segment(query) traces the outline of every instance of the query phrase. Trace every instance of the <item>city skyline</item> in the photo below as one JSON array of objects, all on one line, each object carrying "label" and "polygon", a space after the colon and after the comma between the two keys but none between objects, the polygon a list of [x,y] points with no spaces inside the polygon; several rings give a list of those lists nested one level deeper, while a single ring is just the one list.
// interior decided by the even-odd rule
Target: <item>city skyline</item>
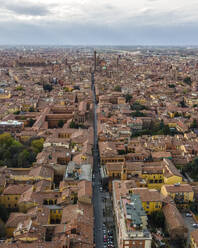
[{"label": "city skyline", "polygon": [[198,10],[197,4],[195,0],[185,1],[173,0],[170,5],[164,0],[141,0],[137,2],[128,0],[120,1],[116,0],[112,1],[73,0],[61,1],[49,0],[33,1],[29,0],[25,1],[14,0],[1,1],[0,16],[0,26],[1,30],[0,45],[16,45],[23,44],[40,45],[44,44],[55,45],[63,45],[67,44],[76,45],[168,45],[197,45],[198,33],[197,35],[198,19],[196,14]]}]

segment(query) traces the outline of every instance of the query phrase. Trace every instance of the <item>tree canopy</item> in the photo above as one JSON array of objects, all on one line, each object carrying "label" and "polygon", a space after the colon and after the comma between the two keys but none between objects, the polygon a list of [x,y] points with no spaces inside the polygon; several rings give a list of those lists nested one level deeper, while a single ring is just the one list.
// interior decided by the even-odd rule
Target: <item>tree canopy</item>
[{"label": "tree canopy", "polygon": [[192,83],[191,77],[188,76],[184,78],[183,82],[189,85],[193,84]]},{"label": "tree canopy", "polygon": [[165,225],[165,218],[162,210],[158,211],[152,212],[150,216],[149,217],[150,223],[153,227],[157,228],[161,228],[164,229]]},{"label": "tree canopy", "polygon": [[187,164],[182,170],[183,172],[187,172],[191,178],[192,178],[197,181],[198,179],[198,157],[196,157],[193,161]]},{"label": "tree canopy", "polygon": [[121,86],[119,85],[117,85],[114,87],[114,91],[121,92]]},{"label": "tree canopy", "polygon": [[45,84],[44,83],[43,88],[45,91],[49,91],[49,92],[53,89],[51,84]]},{"label": "tree canopy", "polygon": [[145,106],[137,102],[135,102],[130,106],[131,108],[131,110],[142,111],[140,110],[145,110],[149,109]]},{"label": "tree canopy", "polygon": [[38,153],[42,151],[44,139],[39,139],[33,140],[29,145],[28,141],[27,144],[23,144],[20,142],[16,140],[8,133],[4,133],[0,135],[0,166],[14,167],[18,168],[23,167],[29,167],[33,164],[32,163],[36,161],[36,157]]},{"label": "tree canopy", "polygon": [[59,120],[58,123],[58,127],[61,128],[64,126],[64,121],[63,120]]},{"label": "tree canopy", "polygon": [[132,98],[132,95],[127,93],[125,96],[125,98],[126,102],[130,102]]}]

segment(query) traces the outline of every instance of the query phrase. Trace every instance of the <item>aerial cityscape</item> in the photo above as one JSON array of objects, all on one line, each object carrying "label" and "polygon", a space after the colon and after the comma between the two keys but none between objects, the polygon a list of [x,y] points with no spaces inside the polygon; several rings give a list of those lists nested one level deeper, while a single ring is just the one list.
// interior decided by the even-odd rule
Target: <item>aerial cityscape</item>
[{"label": "aerial cityscape", "polygon": [[0,248],[171,248],[198,248],[198,32],[198,5],[196,0],[173,0],[168,4],[166,0],[140,0],[136,2],[129,0],[94,0],[39,0],[0,0],[0,179]]}]

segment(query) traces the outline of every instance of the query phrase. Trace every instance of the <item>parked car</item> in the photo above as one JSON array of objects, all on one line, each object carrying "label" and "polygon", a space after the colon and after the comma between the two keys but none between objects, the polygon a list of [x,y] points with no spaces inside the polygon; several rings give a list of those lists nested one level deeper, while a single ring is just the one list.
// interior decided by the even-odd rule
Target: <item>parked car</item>
[{"label": "parked car", "polygon": [[192,217],[192,214],[190,213],[186,213],[186,217]]},{"label": "parked car", "polygon": [[191,225],[195,228],[198,228],[198,224],[196,223],[195,223]]}]

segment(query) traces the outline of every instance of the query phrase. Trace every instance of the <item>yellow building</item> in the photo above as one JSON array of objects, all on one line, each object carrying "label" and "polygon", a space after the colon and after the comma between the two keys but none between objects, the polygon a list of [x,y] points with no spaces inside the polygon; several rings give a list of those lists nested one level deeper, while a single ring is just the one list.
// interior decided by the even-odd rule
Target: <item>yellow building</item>
[{"label": "yellow building", "polygon": [[162,186],[164,183],[163,167],[161,166],[147,166],[143,168],[141,177],[146,181],[146,184],[148,188],[152,189],[156,189],[160,190]]},{"label": "yellow building", "polygon": [[153,189],[143,188],[134,188],[128,191],[133,194],[136,194],[140,195],[141,201],[142,201],[142,205],[145,211],[148,215],[152,213],[153,212],[158,211],[162,209],[162,198],[163,198],[161,194],[157,190]]},{"label": "yellow building", "polygon": [[50,224],[59,224],[61,223],[62,215],[62,207],[55,205],[51,205],[49,206],[48,206],[50,210]]},{"label": "yellow building", "polygon": [[190,239],[190,248],[198,248],[198,230],[195,230],[191,232]]},{"label": "yellow building", "polygon": [[124,156],[120,155],[116,155],[118,156],[106,157],[101,157],[101,160],[102,164],[111,163],[121,163],[125,162],[125,160]]},{"label": "yellow building", "polygon": [[163,159],[164,168],[163,172],[164,176],[164,182],[165,184],[169,184],[182,183],[183,179],[181,174],[180,173],[174,165],[170,159]]},{"label": "yellow building", "polygon": [[4,93],[0,93],[0,99],[7,99],[11,98],[11,93],[6,91]]},{"label": "yellow building", "polygon": [[12,212],[9,217],[8,221],[7,221],[5,226],[6,230],[6,234],[7,238],[9,238],[13,236],[13,233],[17,226],[19,222],[24,221],[26,219],[27,219],[28,216],[26,214],[22,213],[20,213]]},{"label": "yellow building", "polygon": [[176,183],[178,184],[170,185],[163,185],[161,189],[161,192],[164,197],[170,196],[175,202],[178,206],[179,207],[183,208],[187,208],[189,204],[189,202],[193,202],[194,200],[194,192],[191,185],[187,184],[182,184]]},{"label": "yellow building", "polygon": [[118,97],[118,104],[126,104],[126,101],[124,97]]},{"label": "yellow building", "polygon": [[169,128],[176,128],[177,124],[176,122],[170,120],[169,122],[168,120],[168,124]]},{"label": "yellow building", "polygon": [[174,118],[175,114],[174,112],[168,112],[168,113],[170,117],[170,118]]},{"label": "yellow building", "polygon": [[0,195],[0,200],[1,204],[5,206],[6,208],[11,209],[15,209],[19,207],[18,202],[22,194],[32,186],[25,185],[21,185],[21,184],[19,185],[11,185],[5,188],[1,196]]}]

